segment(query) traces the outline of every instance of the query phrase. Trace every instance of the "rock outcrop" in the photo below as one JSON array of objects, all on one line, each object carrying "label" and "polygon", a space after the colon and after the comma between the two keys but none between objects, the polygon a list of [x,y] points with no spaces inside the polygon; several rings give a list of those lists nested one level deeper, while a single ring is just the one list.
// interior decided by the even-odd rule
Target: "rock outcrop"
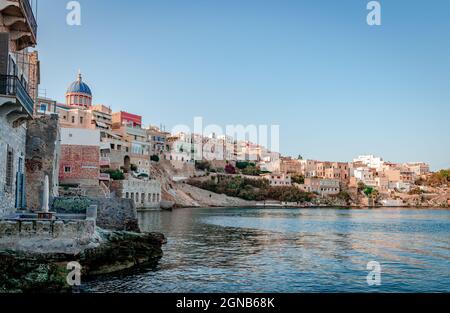
[{"label": "rock outcrop", "polygon": [[0,249],[0,292],[70,292],[72,287],[68,285],[66,279],[71,269],[67,269],[69,262],[78,262],[81,266],[81,278],[85,279],[94,276],[117,272],[141,265],[149,265],[156,264],[162,256],[162,246],[166,241],[163,234],[155,233],[135,233],[119,231],[105,231],[98,228],[96,239],[84,246],[69,252],[65,251],[60,253],[54,251],[50,252],[27,250]]}]

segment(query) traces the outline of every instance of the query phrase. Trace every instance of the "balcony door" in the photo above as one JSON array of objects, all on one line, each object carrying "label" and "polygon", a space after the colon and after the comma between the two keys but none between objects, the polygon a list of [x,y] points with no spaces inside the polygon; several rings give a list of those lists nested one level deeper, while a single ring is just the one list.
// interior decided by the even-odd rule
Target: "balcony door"
[{"label": "balcony door", "polygon": [[21,156],[18,161],[18,166],[16,174],[16,208],[19,209],[25,209],[25,185],[24,164],[24,158]]}]

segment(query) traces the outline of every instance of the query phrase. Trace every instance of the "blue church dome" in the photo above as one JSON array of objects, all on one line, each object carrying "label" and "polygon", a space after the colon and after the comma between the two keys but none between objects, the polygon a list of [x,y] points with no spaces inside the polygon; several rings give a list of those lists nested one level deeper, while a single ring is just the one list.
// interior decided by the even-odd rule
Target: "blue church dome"
[{"label": "blue church dome", "polygon": [[67,90],[67,93],[81,93],[86,94],[90,96],[92,96],[92,94],[91,90],[87,84],[82,81],[82,78],[81,73],[79,73],[78,78],[78,80],[70,84],[70,85]]}]

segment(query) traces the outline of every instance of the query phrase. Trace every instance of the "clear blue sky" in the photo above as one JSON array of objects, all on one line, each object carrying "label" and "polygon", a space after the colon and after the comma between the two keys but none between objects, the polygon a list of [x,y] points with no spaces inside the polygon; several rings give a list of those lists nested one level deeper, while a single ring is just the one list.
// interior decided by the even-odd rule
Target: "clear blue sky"
[{"label": "clear blue sky", "polygon": [[382,27],[369,27],[366,23],[366,0],[296,0],[292,1],[258,0],[135,0],[125,1],[103,0],[82,0],[82,26],[69,27],[66,23],[66,0],[40,0],[38,12],[40,57],[42,62],[41,88],[46,90],[47,96],[63,101],[66,88],[75,78],[77,70],[81,69],[94,94],[94,102],[109,105],[115,110],[124,110],[143,115],[145,124],[165,124],[169,129],[177,124],[192,124],[194,116],[202,116],[206,123],[225,124],[281,124],[281,152],[288,155],[302,155],[307,158],[347,161],[360,154],[376,154],[392,161],[428,161],[434,169],[450,167],[450,0],[382,0]]}]

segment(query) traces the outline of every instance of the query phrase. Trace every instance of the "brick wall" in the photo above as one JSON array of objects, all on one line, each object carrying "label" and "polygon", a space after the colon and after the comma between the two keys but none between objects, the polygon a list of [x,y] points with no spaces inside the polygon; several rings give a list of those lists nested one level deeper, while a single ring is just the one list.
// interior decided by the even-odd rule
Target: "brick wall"
[{"label": "brick wall", "polygon": [[[70,184],[93,185],[98,185],[100,171],[99,170],[100,167],[99,162],[100,154],[98,146],[63,145],[61,145],[61,154],[59,172],[59,176],[60,184]],[[69,172],[66,171],[66,167],[70,168]]]}]

